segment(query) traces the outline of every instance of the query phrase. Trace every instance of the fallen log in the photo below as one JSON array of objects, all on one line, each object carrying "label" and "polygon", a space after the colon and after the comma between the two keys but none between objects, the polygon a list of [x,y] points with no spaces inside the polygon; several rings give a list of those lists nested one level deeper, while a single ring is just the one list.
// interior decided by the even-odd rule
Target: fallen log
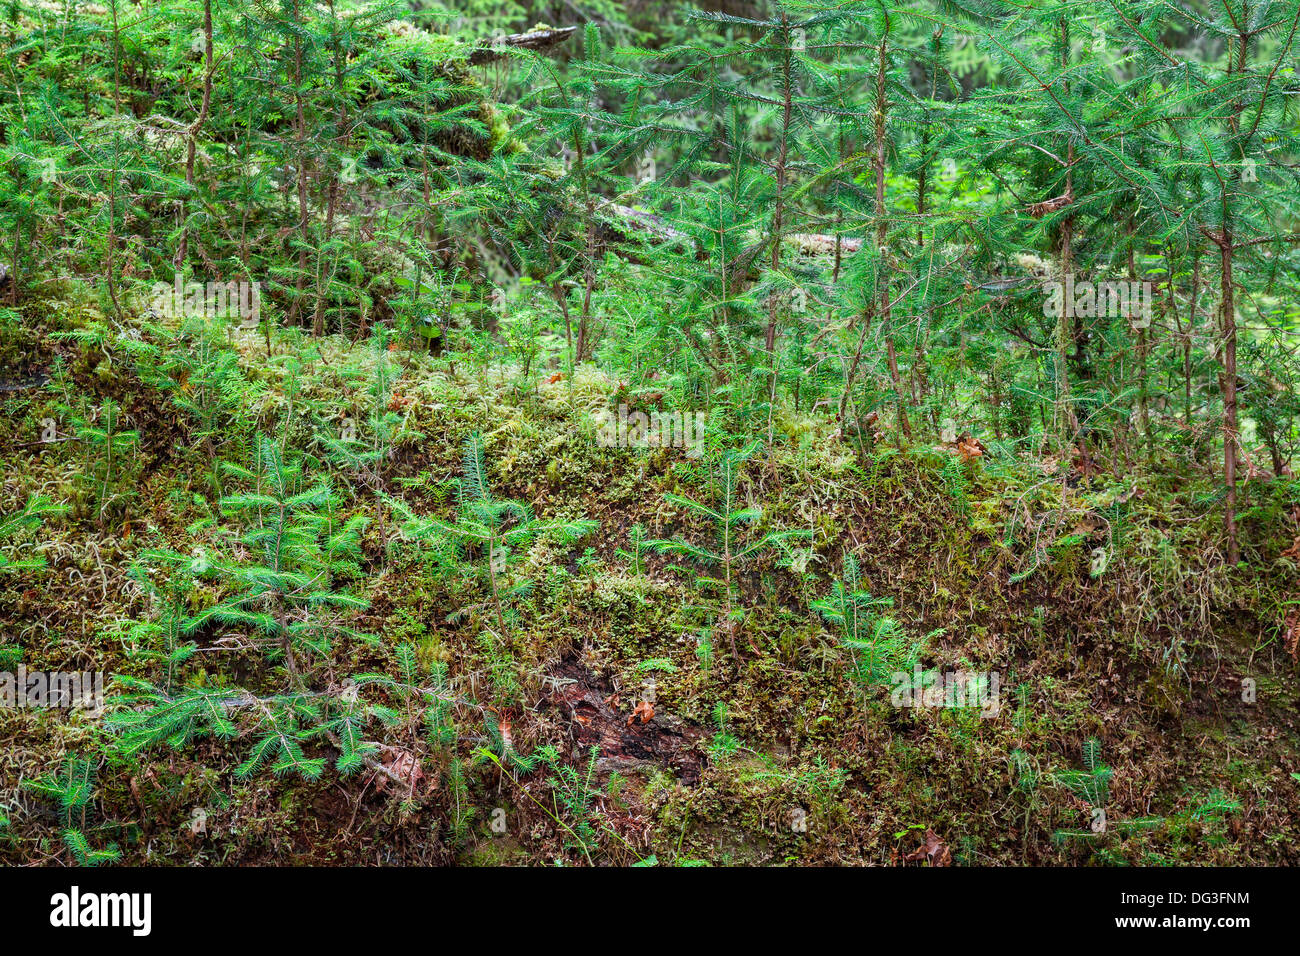
[{"label": "fallen log", "polygon": [[[833,235],[796,233],[785,236],[785,244],[793,246],[803,255],[814,256],[832,256],[835,251],[837,238]],[[847,255],[858,252],[863,247],[863,238],[857,237],[841,236],[839,240],[841,255]]]},{"label": "fallen log", "polygon": [[[604,238],[625,242],[635,240],[659,244],[672,243],[693,244],[693,240],[685,233],[677,229],[661,216],[642,210],[611,202],[604,202],[599,207],[604,219]],[[837,238],[827,234],[793,233],[784,236],[784,243],[800,255],[817,258],[834,256]],[[861,237],[839,236],[840,253],[846,256],[858,252],[864,244]]]},{"label": "fallen log", "polygon": [[480,42],[469,55],[468,62],[472,65],[479,65],[496,61],[507,57],[509,49],[545,50],[566,40],[577,31],[577,27],[535,29],[525,33],[498,36]]}]

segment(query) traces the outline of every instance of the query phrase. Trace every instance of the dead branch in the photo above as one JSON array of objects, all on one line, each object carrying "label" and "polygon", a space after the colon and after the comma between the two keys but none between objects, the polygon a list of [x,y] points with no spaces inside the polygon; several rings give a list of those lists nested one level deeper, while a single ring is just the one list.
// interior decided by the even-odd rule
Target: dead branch
[{"label": "dead branch", "polygon": [[577,31],[577,26],[560,28],[535,30],[524,33],[501,36],[482,41],[470,54],[468,61],[471,65],[479,65],[500,60],[507,56],[510,49],[546,50],[566,40]]}]

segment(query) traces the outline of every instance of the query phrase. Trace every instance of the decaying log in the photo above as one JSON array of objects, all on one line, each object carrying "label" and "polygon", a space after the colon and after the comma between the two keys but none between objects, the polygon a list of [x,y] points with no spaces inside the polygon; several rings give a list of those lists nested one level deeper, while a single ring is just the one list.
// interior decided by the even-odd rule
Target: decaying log
[{"label": "decaying log", "polygon": [[[661,216],[631,207],[607,201],[600,206],[603,221],[601,238],[607,241],[620,242],[640,241],[652,244],[680,242],[686,244],[693,242],[688,235],[677,229]],[[798,254],[814,258],[834,256],[837,238],[833,235],[797,233],[785,235],[784,242]],[[839,237],[841,255],[850,255],[859,251],[864,244],[861,237]]]},{"label": "decaying log", "polygon": [[598,220],[597,237],[601,244],[611,247],[617,254],[631,262],[645,265],[645,260],[638,255],[634,247],[672,244],[689,250],[695,245],[690,237],[674,227],[658,215],[611,202],[602,202],[598,208]]},{"label": "decaying log", "polygon": [[[836,245],[836,236],[821,234],[800,234],[788,234],[784,240],[801,254],[809,256],[834,256]],[[861,237],[839,237],[841,255],[847,255],[858,252],[864,243]]]},{"label": "decaying log", "polygon": [[480,65],[505,58],[508,48],[538,50],[547,49],[566,40],[577,31],[577,27],[539,29],[519,34],[504,35],[480,42],[470,54],[468,61],[471,65]]},{"label": "decaying log", "polygon": [[580,761],[590,760],[593,746],[596,750],[595,772],[602,776],[615,772],[651,774],[669,769],[681,784],[690,787],[698,785],[702,774],[703,757],[701,744],[706,735],[703,729],[656,706],[650,682],[639,688],[628,688],[623,694],[601,676],[588,670],[577,659],[569,658],[559,664],[547,678],[553,689],[549,703],[568,727],[573,756]]}]

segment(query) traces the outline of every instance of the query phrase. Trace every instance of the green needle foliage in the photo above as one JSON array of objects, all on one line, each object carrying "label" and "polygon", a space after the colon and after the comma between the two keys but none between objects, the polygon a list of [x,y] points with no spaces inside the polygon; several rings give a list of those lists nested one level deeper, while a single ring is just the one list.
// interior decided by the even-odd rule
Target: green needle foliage
[{"label": "green needle foliage", "polygon": [[[594,531],[598,523],[588,520],[540,520],[526,503],[496,499],[490,489],[482,436],[475,432],[465,442],[462,458],[462,474],[457,481],[458,514],[453,522],[417,517],[404,502],[394,499],[392,503],[404,519],[401,532],[407,537],[446,556],[450,563],[466,562],[486,585],[488,607],[497,627],[499,640],[509,633],[509,624],[519,621],[511,603],[530,594],[532,579],[513,573],[525,548],[543,534],[563,545],[571,544]],[[453,618],[475,609],[462,607]]]},{"label": "green needle foliage", "polygon": [[[65,515],[67,507],[54,503],[48,496],[32,495],[21,509],[0,519],[0,544],[7,544],[22,531],[39,528],[48,518]],[[17,557],[11,557],[0,551],[0,574],[44,568],[47,563],[43,556],[22,550]]]},{"label": "green needle foliage", "polygon": [[111,511],[121,510],[134,494],[129,481],[139,465],[137,452],[140,438],[138,430],[124,428],[123,414],[117,402],[110,400],[84,415],[71,408],[66,408],[66,416],[72,423],[82,454],[83,468],[80,478],[98,523],[103,524]]},{"label": "green needle foliage", "polygon": [[1053,774],[1053,781],[1086,801],[1095,808],[1104,808],[1109,801],[1109,787],[1114,771],[1101,761],[1101,742],[1095,738],[1091,738],[1082,745],[1082,754],[1083,770],[1060,771]]},{"label": "green needle foliage", "polygon": [[921,653],[924,643],[909,639],[900,623],[881,610],[893,607],[893,599],[874,597],[860,586],[860,569],[856,559],[850,552],[843,555],[843,578],[832,582],[830,596],[812,602],[813,608],[820,612],[825,620],[839,629],[841,642],[852,660],[854,679],[865,688],[889,683],[896,673],[910,671]]},{"label": "green needle foliage", "polygon": [[147,665],[159,665],[163,672],[161,688],[165,691],[171,691],[178,672],[198,649],[193,637],[203,624],[203,617],[192,608],[197,579],[210,569],[202,551],[191,557],[168,551],[145,552],[131,571],[131,575],[153,602],[154,613],[149,619],[130,624],[125,635],[132,646],[129,657]]},{"label": "green needle foliage", "polygon": [[62,837],[77,866],[93,867],[118,861],[121,854],[116,844],[110,844],[106,849],[92,849],[85,835],[88,812],[94,793],[96,771],[90,760],[68,755],[57,770],[38,779],[28,781],[25,785],[28,790],[58,805],[63,827]]},{"label": "green needle foliage", "polygon": [[220,461],[228,441],[239,438],[246,424],[241,412],[258,398],[259,387],[248,379],[240,368],[238,354],[225,339],[224,323],[219,320],[201,316],[183,316],[175,329],[161,323],[145,323],[143,338],[122,337],[120,344],[134,359],[141,380],[166,394],[188,423],[191,446],[201,450],[209,475],[214,497],[219,498],[222,493]]},{"label": "green needle foliage", "polygon": [[664,494],[664,501],[711,522],[716,538],[711,544],[697,544],[683,538],[646,540],[643,547],[662,553],[689,558],[695,565],[709,569],[718,569],[721,575],[694,573],[695,587],[721,592],[721,601],[715,605],[714,619],[700,633],[705,658],[709,655],[713,627],[721,627],[730,641],[733,657],[737,657],[735,633],[745,618],[744,607],[738,607],[738,590],[736,575],[741,568],[776,550],[783,542],[811,535],[808,530],[769,531],[759,534],[747,533],[746,527],[761,523],[762,509],[755,507],[740,507],[740,476],[743,465],[761,447],[756,441],[741,449],[724,451],[717,456],[710,476],[715,494],[712,504],[675,494]]},{"label": "green needle foliage", "polygon": [[231,594],[198,617],[199,625],[210,619],[226,624],[242,625],[255,632],[287,667],[295,683],[304,677],[298,657],[326,658],[334,640],[372,640],[344,623],[344,617],[365,609],[367,601],[335,587],[336,577],[354,572],[360,553],[360,537],[368,519],[359,514],[340,521],[337,515],[338,498],[326,483],[306,483],[301,465],[286,462],[276,442],[265,435],[258,439],[258,453],[252,468],[226,463],[226,473],[247,485],[250,490],[221,499],[223,513],[246,523],[236,560],[222,565],[219,572],[227,581]]}]

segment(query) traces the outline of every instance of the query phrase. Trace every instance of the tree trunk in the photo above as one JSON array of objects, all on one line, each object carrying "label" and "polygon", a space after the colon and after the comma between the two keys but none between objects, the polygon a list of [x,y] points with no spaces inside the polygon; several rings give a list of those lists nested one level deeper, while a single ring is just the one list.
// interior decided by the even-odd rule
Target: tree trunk
[{"label": "tree trunk", "polygon": [[1233,268],[1233,242],[1231,232],[1225,228],[1220,245],[1221,271],[1221,306],[1223,349],[1222,395],[1223,399],[1224,476],[1226,489],[1225,506],[1225,529],[1227,536],[1227,561],[1234,566],[1240,558],[1236,517],[1237,501],[1238,437],[1237,365],[1236,358],[1237,334],[1235,315]]},{"label": "tree trunk", "polygon": [[881,333],[885,340],[888,371],[895,396],[898,425],[903,440],[910,440],[911,435],[891,322],[892,306],[887,279],[885,279],[884,259],[886,251],[887,225],[885,213],[886,128],[888,46],[886,37],[880,42],[874,120],[874,157],[876,220],[875,245],[877,257],[877,281],[879,288],[879,309]]},{"label": "tree trunk", "polygon": [[188,129],[185,173],[186,201],[182,201],[182,215],[181,234],[174,262],[174,268],[181,273],[188,255],[189,229],[188,200],[194,190],[197,140],[210,111],[214,69],[213,46],[213,27],[211,7],[211,0],[203,0],[202,33],[203,31],[205,65],[200,109],[194,121]]}]

